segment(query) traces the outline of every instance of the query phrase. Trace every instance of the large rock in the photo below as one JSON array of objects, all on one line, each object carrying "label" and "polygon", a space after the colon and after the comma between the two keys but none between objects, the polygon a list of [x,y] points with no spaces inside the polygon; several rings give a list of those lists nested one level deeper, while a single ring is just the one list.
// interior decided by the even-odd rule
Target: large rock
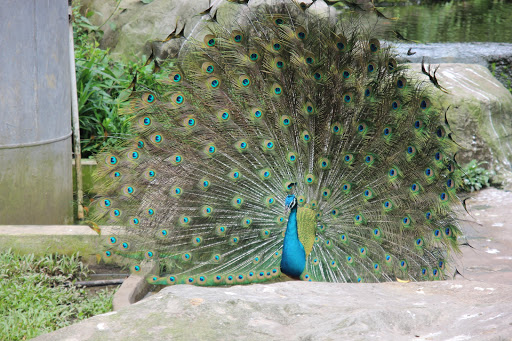
[{"label": "large rock", "polygon": [[38,341],[111,340],[292,340],[367,340],[371,339],[394,340],[494,340],[512,336],[511,286],[471,282],[450,281],[423,283],[352,284],[310,283],[297,281],[264,285],[237,286],[226,288],[206,288],[183,285],[167,288],[150,298],[116,312],[97,316],[82,322],[34,339]]},{"label": "large rock", "polygon": [[478,192],[468,203],[468,209],[476,219],[466,216],[462,226],[465,236],[460,243],[467,241],[472,246],[461,246],[458,269],[462,275],[451,281],[405,283],[359,284],[312,283],[298,281],[267,284],[213,288],[206,288],[183,285],[166,288],[149,298],[115,312],[97,316],[49,334],[38,337],[35,341],[116,340],[208,340],[213,339],[230,340],[358,340],[508,340],[512,334],[512,214],[512,193],[492,188]]},{"label": "large rock", "polygon": [[[500,82],[511,92],[512,92],[512,54],[512,43],[506,43],[481,42],[461,43],[440,43],[418,44],[407,42],[409,43],[394,43],[400,56],[401,62],[416,63],[421,63],[423,58],[430,63],[454,63],[477,64],[487,67]],[[413,54],[411,55],[406,54],[410,48]]]},{"label": "large rock", "polygon": [[[168,1],[156,0],[146,4],[140,0],[125,0],[121,2],[114,0],[81,0],[81,10],[84,14],[89,10],[95,13],[89,19],[95,26],[100,26],[104,33],[99,46],[104,49],[109,48],[115,58],[132,60],[142,55],[149,56],[153,51],[160,60],[177,54],[185,39],[175,39],[164,43],[160,43],[177,27],[179,31],[185,25],[184,35],[188,38],[193,37],[199,39],[207,33],[201,30],[204,26],[205,20],[211,18],[207,15],[203,16],[199,14],[212,6],[212,14],[216,13],[216,20],[225,27],[232,27],[247,20],[243,13],[264,3],[270,3],[276,0],[251,0],[248,7],[222,0],[176,0]],[[325,3],[320,1],[311,7],[309,11],[326,13],[329,9]],[[330,14],[335,14],[333,9]]]},{"label": "large rock", "polygon": [[167,43],[165,47],[153,41],[164,40],[178,25],[178,30],[186,23],[185,35],[189,35],[201,17],[196,15],[209,7],[207,0],[181,1],[177,0],[171,1],[154,1],[147,4],[139,0],[125,0],[121,1],[113,0],[104,1],[90,0],[85,0],[80,3],[84,14],[88,9],[94,13],[89,20],[96,26],[102,25],[101,29],[104,33],[99,46],[104,49],[109,48],[113,56],[123,60],[131,60],[142,55],[150,56],[153,45],[158,51],[164,49],[159,54],[159,58],[166,58],[169,50],[176,52],[182,42],[181,38]]},{"label": "large rock", "polygon": [[[499,82],[493,77],[487,68],[477,64],[440,64],[436,75],[441,85],[448,90],[448,94],[436,89],[433,91],[445,108],[450,107],[447,112],[447,117],[451,128],[454,133],[454,140],[462,146],[459,154],[458,161],[463,164],[475,159],[489,161],[488,168],[495,170],[504,180],[510,177],[512,168],[512,94]],[[421,74],[421,64],[410,64],[415,77],[428,82],[428,77]]]}]

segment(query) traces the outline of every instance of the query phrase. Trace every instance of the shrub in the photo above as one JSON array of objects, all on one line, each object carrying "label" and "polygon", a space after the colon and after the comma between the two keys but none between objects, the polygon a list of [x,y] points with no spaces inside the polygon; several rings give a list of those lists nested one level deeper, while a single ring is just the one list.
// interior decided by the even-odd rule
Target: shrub
[{"label": "shrub", "polygon": [[126,106],[132,90],[128,89],[136,73],[138,86],[159,90],[157,81],[164,76],[158,73],[153,74],[153,65],[143,66],[143,61],[131,62],[125,62],[114,60],[110,55],[108,50],[100,50],[98,40],[103,35],[99,28],[91,24],[88,19],[94,12],[88,12],[85,16],[80,14],[78,4],[73,9],[74,19],[74,33],[75,55],[77,87],[80,126],[82,157],[92,157],[106,146],[116,146],[119,141],[130,137],[129,115],[120,115],[120,109]]},{"label": "shrub", "polygon": [[477,191],[485,187],[489,187],[491,185],[492,177],[496,174],[492,171],[490,171],[480,166],[487,163],[486,161],[477,162],[477,160],[473,160],[463,167],[462,168],[463,173],[462,176],[463,183],[462,184],[462,190],[469,192]]}]

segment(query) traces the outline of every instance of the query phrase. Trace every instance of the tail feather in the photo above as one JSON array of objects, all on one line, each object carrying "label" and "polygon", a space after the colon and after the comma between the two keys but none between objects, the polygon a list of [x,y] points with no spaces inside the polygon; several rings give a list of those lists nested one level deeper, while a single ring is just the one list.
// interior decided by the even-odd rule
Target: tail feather
[{"label": "tail feather", "polygon": [[316,232],[299,231],[300,235],[315,239],[301,279],[346,282],[436,279],[444,277],[451,250],[457,250],[456,236],[460,233],[452,206],[458,199],[454,191],[461,178],[449,163],[456,149],[443,120],[443,110],[435,101],[431,87],[407,77],[406,67],[398,64],[390,46],[379,42],[358,17],[334,21],[311,14],[301,6],[278,4],[247,10],[247,24],[230,29],[211,23],[202,41],[190,41],[175,62],[164,93],[140,92],[132,102],[131,109],[136,137],[120,151],[109,151],[99,156],[102,199],[97,200],[95,220],[127,227],[119,235],[107,237],[107,256],[122,255],[136,259],[158,259],[170,273],[149,277],[152,283],[167,284],[184,283],[211,285],[262,282],[278,277],[286,218],[283,212],[285,194],[293,192],[297,197],[300,208],[314,210]]}]

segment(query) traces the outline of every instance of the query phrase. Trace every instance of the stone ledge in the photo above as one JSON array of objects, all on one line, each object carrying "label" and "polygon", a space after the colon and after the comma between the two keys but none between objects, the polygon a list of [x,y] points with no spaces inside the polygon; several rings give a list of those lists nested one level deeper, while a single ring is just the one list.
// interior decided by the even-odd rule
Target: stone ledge
[{"label": "stone ledge", "polygon": [[141,273],[136,275],[134,274],[130,275],[123,283],[114,296],[113,303],[113,310],[117,311],[123,308],[141,300],[151,290],[152,286],[146,279],[147,274],[157,272],[159,266],[158,262],[144,262],[141,266],[142,268]]},{"label": "stone ledge", "polygon": [[[0,252],[11,249],[14,253],[27,254],[33,253],[37,256],[41,256],[53,253],[71,255],[77,252],[82,256],[82,261],[89,265],[98,263],[97,255],[101,254],[103,250],[99,240],[100,236],[87,225],[0,225]],[[108,226],[102,226],[102,236],[109,235],[113,232],[114,227]]]},{"label": "stone ledge", "polygon": [[[16,235],[21,235],[25,236],[30,235],[50,235],[54,236],[59,235],[92,236],[98,236],[98,234],[86,225],[0,225],[0,236],[5,235],[15,236]],[[104,235],[112,232],[113,227],[107,226],[102,226],[101,228]]]},{"label": "stone ledge", "polygon": [[404,283],[358,284],[314,283],[295,281],[281,283],[211,288],[182,285],[166,288],[147,299],[113,313],[96,316],[79,323],[36,338],[35,341],[56,340],[155,340],[211,340],[215,339],[272,340],[357,340],[381,339],[386,340],[409,340],[454,339],[495,340],[512,336],[510,301],[512,297],[512,286],[481,282],[455,281]]},{"label": "stone ledge", "polygon": [[[478,64],[487,67],[492,61],[502,60],[512,62],[512,43],[479,43],[475,42],[469,43],[430,43],[426,44],[408,43],[388,42],[396,48],[402,62],[415,63],[420,63],[424,56],[426,62],[435,64],[442,63],[453,63]],[[406,55],[410,47],[415,54],[410,56]]]}]

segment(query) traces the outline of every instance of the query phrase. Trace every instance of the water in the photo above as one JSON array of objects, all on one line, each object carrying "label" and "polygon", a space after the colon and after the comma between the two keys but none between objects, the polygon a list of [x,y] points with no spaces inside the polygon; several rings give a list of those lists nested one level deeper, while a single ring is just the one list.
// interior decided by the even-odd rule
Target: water
[{"label": "water", "polygon": [[404,36],[409,39],[424,43],[429,42],[505,42],[512,43],[512,0],[470,0],[466,1],[452,1],[444,3],[408,6],[387,7],[379,8],[387,17],[399,17],[399,32]]}]

